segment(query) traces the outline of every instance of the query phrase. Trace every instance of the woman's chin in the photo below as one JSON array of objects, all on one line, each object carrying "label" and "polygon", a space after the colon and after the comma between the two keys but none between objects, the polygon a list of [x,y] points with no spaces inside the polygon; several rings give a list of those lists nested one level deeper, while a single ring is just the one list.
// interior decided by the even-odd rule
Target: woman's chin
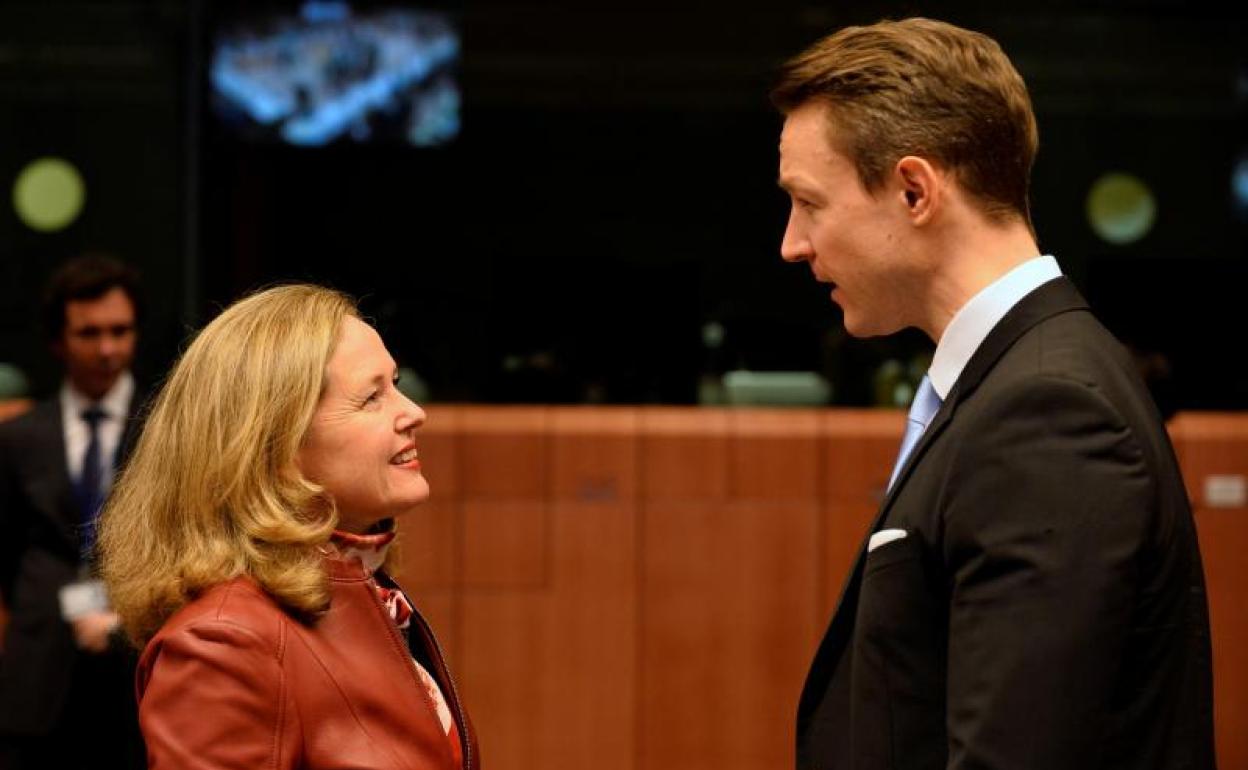
[{"label": "woman's chin", "polygon": [[388,515],[394,518],[401,518],[412,513],[419,507],[425,504],[429,499],[431,494],[430,489],[427,483],[423,483],[422,479],[421,489],[413,490],[411,495],[407,496],[401,505],[397,507]]}]

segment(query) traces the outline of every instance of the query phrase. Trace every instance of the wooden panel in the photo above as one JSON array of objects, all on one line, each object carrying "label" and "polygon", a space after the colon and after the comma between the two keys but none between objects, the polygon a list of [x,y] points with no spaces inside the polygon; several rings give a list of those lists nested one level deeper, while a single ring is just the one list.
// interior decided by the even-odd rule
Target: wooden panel
[{"label": "wooden panel", "polygon": [[793,716],[816,633],[810,610],[815,598],[816,510],[815,504],[650,502],[643,509],[641,634],[640,767],[651,769],[783,768],[793,766]]},{"label": "wooden panel", "polygon": [[883,497],[899,449],[906,416],[899,410],[846,410],[824,411],[818,429],[824,445],[822,460],[823,495],[825,500],[878,506]]},{"label": "wooden panel", "polygon": [[1248,520],[1242,510],[1197,509],[1195,514],[1207,583],[1213,644],[1215,696],[1215,723],[1218,763],[1223,768],[1248,768],[1248,613],[1245,594],[1248,588]]},{"label": "wooden panel", "polygon": [[1172,420],[1169,427],[1195,512],[1208,593],[1214,664],[1215,728],[1219,767],[1227,768],[1248,767],[1248,612],[1245,601],[1248,582],[1248,508],[1242,504],[1223,508],[1213,507],[1205,495],[1208,476],[1248,476],[1248,414],[1207,413],[1183,413]]},{"label": "wooden panel", "polygon": [[728,482],[729,420],[724,410],[649,408],[640,411],[640,429],[642,433],[641,466],[641,497],[652,500],[722,500],[727,498]]},{"label": "wooden panel", "polygon": [[814,410],[782,410],[742,409],[729,412],[731,437],[728,478],[728,495],[735,500],[811,501],[817,499],[820,444],[818,440],[818,412]]},{"label": "wooden panel", "polygon": [[459,553],[461,548],[459,528],[461,513],[458,502],[432,499],[398,521],[398,568],[394,575],[408,588],[449,588],[457,581]]},{"label": "wooden panel", "polygon": [[502,407],[478,407],[461,413],[460,464],[461,495],[465,499],[489,499],[500,500],[545,499],[549,490],[548,411],[540,408]]},{"label": "wooden panel", "polygon": [[[1208,413],[1185,413],[1174,417],[1169,427],[1193,507],[1212,507],[1205,497],[1205,482],[1210,475],[1229,475],[1248,476],[1248,414]],[[1242,513],[1248,513],[1245,506],[1237,506]]]},{"label": "wooden panel", "polygon": [[[404,558],[418,603],[429,603],[436,627],[452,654],[492,767],[552,770],[579,768],[755,768],[792,766],[792,719],[806,669],[884,489],[905,423],[901,411],[851,410],[804,412],[667,408],[464,408],[446,414],[432,411],[421,450],[435,493],[433,502],[404,523],[404,546],[431,544]],[[1209,584],[1215,651],[1218,746],[1222,767],[1248,766],[1248,696],[1238,683],[1248,681],[1248,638],[1242,594],[1248,585],[1245,510],[1201,508],[1197,515]],[[1248,416],[1182,415],[1171,428],[1196,503],[1204,492],[1200,475],[1248,472]]]},{"label": "wooden panel", "polygon": [[549,581],[538,590],[466,590],[462,627],[462,680],[491,770],[576,770],[582,768],[622,770],[633,767],[637,699],[636,680],[636,519],[634,509],[623,504],[552,504],[551,572]]},{"label": "wooden panel", "polygon": [[548,582],[549,562],[551,557],[548,526],[548,503],[541,501],[504,502],[475,500],[462,503],[462,520],[464,544],[461,579],[466,588],[541,588]]},{"label": "wooden panel", "polygon": [[459,671],[459,620],[457,614],[462,606],[458,589],[462,551],[462,529],[459,493],[458,455],[461,407],[438,405],[424,407],[428,418],[416,436],[423,474],[430,483],[431,499],[400,521],[397,560],[396,578],[433,629],[454,673]]},{"label": "wooden panel", "polygon": [[554,499],[579,502],[626,502],[631,504],[636,500],[639,486],[637,477],[639,442],[637,434],[639,423],[638,410],[626,408],[608,409],[571,408],[552,410],[551,419],[553,475],[552,495]]},{"label": "wooden panel", "polygon": [[459,407],[438,405],[426,408],[427,418],[426,424],[417,432],[417,443],[423,474],[429,483],[431,491],[431,499],[435,501],[453,501],[461,495],[460,468],[460,437],[462,433],[461,419],[464,410]]},{"label": "wooden panel", "polygon": [[870,503],[829,502],[823,505],[820,521],[823,547],[819,560],[819,592],[817,596],[816,617],[820,635],[830,620],[847,578],[865,538],[870,524],[879,509],[877,505]]}]

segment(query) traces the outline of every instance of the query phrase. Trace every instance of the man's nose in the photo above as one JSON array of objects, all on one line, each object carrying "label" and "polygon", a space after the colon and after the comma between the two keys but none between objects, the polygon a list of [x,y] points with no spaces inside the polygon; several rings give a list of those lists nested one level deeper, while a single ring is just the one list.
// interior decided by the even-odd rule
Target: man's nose
[{"label": "man's nose", "polygon": [[808,239],[798,226],[792,213],[791,214],[782,239],[781,250],[781,257],[787,262],[796,262],[805,261],[810,258],[811,252]]}]

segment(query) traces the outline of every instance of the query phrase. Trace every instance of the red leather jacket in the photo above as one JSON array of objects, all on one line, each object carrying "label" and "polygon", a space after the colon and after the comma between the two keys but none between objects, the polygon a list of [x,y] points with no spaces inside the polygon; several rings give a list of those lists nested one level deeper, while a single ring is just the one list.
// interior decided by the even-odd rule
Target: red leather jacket
[{"label": "red leather jacket", "polygon": [[[140,723],[148,748],[149,768],[189,770],[316,768],[374,768],[424,770],[461,770],[427,692],[420,682],[407,646],[358,563],[330,559],[331,609],[312,627],[293,619],[249,578],[239,578],[213,588],[172,616],[142,652],[137,679]],[[412,649],[437,680],[459,728],[464,770],[479,770],[477,743],[439,649],[426,623],[416,614],[411,623]]]}]

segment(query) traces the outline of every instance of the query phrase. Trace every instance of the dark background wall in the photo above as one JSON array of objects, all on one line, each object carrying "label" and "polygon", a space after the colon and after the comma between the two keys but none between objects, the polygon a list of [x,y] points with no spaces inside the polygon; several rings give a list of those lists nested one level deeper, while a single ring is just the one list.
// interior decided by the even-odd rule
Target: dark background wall
[{"label": "dark background wall", "polygon": [[[0,265],[0,361],[19,364],[41,391],[53,386],[56,371],[37,324],[40,295],[47,276],[66,257],[84,250],[109,251],[141,266],[152,300],[140,368],[150,375],[164,367],[176,348],[184,317],[184,238],[187,210],[182,171],[185,162],[184,85],[185,16],[175,3],[0,3]],[[81,215],[69,228],[52,234],[35,233],[18,220],[12,202],[13,183],[20,170],[32,159],[48,155],[63,157],[75,165],[84,179],[87,199]]]},{"label": "dark background wall", "polygon": [[[163,371],[185,333],[245,290],[282,279],[326,281],[361,296],[402,363],[416,368],[438,400],[692,403],[699,373],[708,368],[815,369],[831,375],[837,403],[871,403],[873,374],[887,358],[908,359],[931,349],[916,333],[878,341],[845,340],[837,310],[803,268],[782,264],[777,251],[788,204],[774,183],[780,121],[765,99],[777,63],[837,26],[920,12],[976,28],[997,37],[1030,83],[1043,142],[1034,181],[1034,213],[1043,248],[1057,256],[1114,332],[1139,349],[1163,352],[1174,370],[1164,397],[1179,407],[1240,408],[1248,405],[1248,383],[1239,354],[1246,269],[1245,221],[1235,216],[1230,199],[1230,169],[1248,145],[1244,23],[1211,3],[1147,2],[1056,3],[1016,12],[976,3],[802,3],[789,0],[667,3],[480,2],[450,7],[462,28],[463,133],[454,144],[438,149],[348,145],[308,150],[247,141],[215,121],[204,87],[203,64],[213,31],[256,3],[145,2],[0,4],[0,179],[9,180],[28,159],[50,152],[78,162],[88,181],[85,215],[63,234],[37,236],[0,206],[0,359],[20,363],[46,388],[55,373],[29,328],[38,287],[57,261],[82,248],[110,249],[143,267],[154,302],[142,364],[151,375]],[[1143,240],[1125,247],[1101,242],[1087,225],[1083,205],[1091,182],[1106,171],[1130,171],[1150,184],[1158,201],[1158,223]],[[712,356],[701,342],[708,321],[722,325],[725,345]]]}]

